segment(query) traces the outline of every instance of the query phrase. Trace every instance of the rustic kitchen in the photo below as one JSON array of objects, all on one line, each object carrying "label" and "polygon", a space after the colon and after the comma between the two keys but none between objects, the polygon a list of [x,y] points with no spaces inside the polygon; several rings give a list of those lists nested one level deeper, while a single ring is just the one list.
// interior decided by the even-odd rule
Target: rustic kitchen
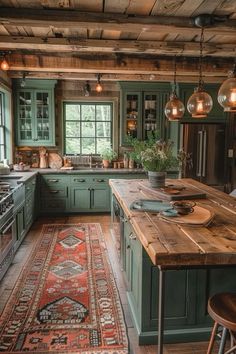
[{"label": "rustic kitchen", "polygon": [[8,353],[129,354],[234,353],[236,345],[236,287],[235,282],[236,250],[236,0],[167,0],[126,0],[122,1],[102,0],[20,0],[0,0],[0,351]]}]

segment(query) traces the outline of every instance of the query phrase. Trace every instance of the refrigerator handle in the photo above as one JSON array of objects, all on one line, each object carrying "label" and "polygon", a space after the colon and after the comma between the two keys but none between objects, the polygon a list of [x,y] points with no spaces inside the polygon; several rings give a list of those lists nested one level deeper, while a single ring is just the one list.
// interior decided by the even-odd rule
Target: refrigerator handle
[{"label": "refrigerator handle", "polygon": [[205,129],[203,132],[203,147],[202,145],[203,150],[202,159],[203,159],[202,164],[202,176],[205,177],[206,177],[206,160],[207,144],[207,133]]},{"label": "refrigerator handle", "polygon": [[202,156],[203,150],[202,152],[203,144],[203,131],[198,131],[198,138],[197,147],[198,151],[197,152],[197,173],[196,173],[198,177],[201,177],[202,175]]}]

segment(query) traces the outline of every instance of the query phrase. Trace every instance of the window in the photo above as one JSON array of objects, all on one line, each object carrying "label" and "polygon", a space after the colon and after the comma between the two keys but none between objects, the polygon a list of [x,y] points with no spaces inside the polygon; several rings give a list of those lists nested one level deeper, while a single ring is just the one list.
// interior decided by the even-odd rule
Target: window
[{"label": "window", "polygon": [[85,155],[90,154],[99,154],[104,146],[111,146],[112,142],[112,127],[113,107],[112,103],[99,102],[66,102],[64,105],[64,125],[65,147],[65,154],[81,154]]},{"label": "window", "polygon": [[6,156],[6,143],[5,126],[5,122],[4,109],[3,98],[3,94],[4,93],[0,92],[0,161],[2,161]]}]

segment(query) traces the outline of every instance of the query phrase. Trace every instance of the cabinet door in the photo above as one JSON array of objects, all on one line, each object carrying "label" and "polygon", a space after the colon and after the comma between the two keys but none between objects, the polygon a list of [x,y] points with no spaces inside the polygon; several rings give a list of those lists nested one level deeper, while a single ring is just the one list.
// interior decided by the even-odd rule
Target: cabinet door
[{"label": "cabinet door", "polygon": [[142,137],[142,124],[141,120],[142,110],[142,98],[141,92],[130,92],[124,91],[122,95],[122,105],[123,109],[122,109],[121,132],[121,140],[123,145],[127,144],[127,137],[132,136],[130,137],[141,139]]},{"label": "cabinet door", "polygon": [[105,186],[99,185],[94,185],[91,189],[91,209],[93,209],[97,211],[110,211],[110,190],[109,186],[103,185]]},{"label": "cabinet door", "polygon": [[143,139],[147,139],[149,133],[159,130],[160,132],[160,122],[159,117],[157,113],[157,99],[158,99],[157,95],[158,94],[145,92],[144,95],[143,116],[143,129],[144,127],[143,134]]},{"label": "cabinet door", "polygon": [[28,145],[32,142],[35,137],[33,129],[34,113],[34,94],[32,90],[20,90],[17,94],[17,122],[18,120],[17,129],[17,136],[18,142],[20,142],[23,144]]},{"label": "cabinet door", "polygon": [[[51,82],[47,81],[43,85],[40,79],[38,85],[35,79],[34,83],[27,88],[23,89],[19,88],[19,83],[16,83],[16,90],[17,94],[16,99],[16,104],[17,134],[17,145],[37,146],[41,145],[46,146],[50,146],[55,145],[54,101],[53,88],[55,84],[55,81]],[[40,87],[37,90],[37,85]]]},{"label": "cabinet door", "polygon": [[53,130],[51,119],[52,115],[51,109],[52,105],[52,101],[51,92],[49,91],[41,90],[35,92],[35,130],[37,141],[41,141],[45,144],[47,145],[47,143],[51,142],[53,138],[52,136]]},{"label": "cabinet door", "polygon": [[70,209],[73,211],[88,211],[90,210],[91,202],[91,189],[89,185],[84,185],[82,186],[73,187],[71,188],[70,203]]}]

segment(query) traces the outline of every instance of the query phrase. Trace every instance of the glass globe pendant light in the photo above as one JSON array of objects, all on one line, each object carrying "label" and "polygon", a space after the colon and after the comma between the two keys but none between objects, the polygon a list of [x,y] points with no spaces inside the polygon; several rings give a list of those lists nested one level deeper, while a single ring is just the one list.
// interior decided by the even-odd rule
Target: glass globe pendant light
[{"label": "glass globe pendant light", "polygon": [[236,112],[236,60],[232,71],[229,72],[228,79],[223,82],[219,90],[218,95],[218,100],[219,104],[223,107],[225,112]]},{"label": "glass globe pendant light", "polygon": [[207,117],[207,115],[211,110],[213,106],[213,102],[211,96],[205,91],[203,87],[204,83],[202,77],[202,60],[203,54],[202,56],[203,48],[203,39],[204,41],[203,33],[204,29],[203,26],[201,30],[200,45],[199,70],[199,81],[198,86],[199,87],[195,88],[194,92],[190,97],[187,103],[187,108],[189,112],[192,116],[194,118],[203,118]]},{"label": "glass globe pendant light", "polygon": [[172,93],[170,94],[170,98],[168,102],[166,103],[164,112],[166,116],[169,121],[176,121],[180,120],[183,116],[185,111],[185,109],[184,105],[178,97],[176,91],[176,58],[175,56],[174,63],[174,84]]}]

